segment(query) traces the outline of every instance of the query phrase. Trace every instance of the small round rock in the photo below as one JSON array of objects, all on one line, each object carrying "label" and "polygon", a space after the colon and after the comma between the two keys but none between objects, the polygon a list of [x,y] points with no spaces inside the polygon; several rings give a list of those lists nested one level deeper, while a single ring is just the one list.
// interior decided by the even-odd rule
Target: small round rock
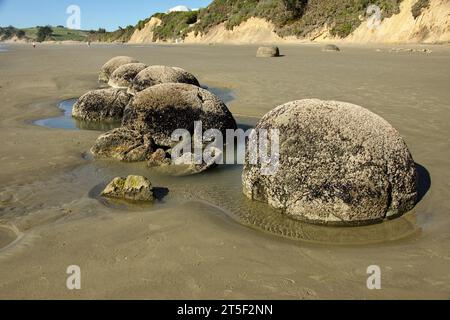
[{"label": "small round rock", "polygon": [[341,49],[337,46],[333,44],[328,44],[323,47],[322,51],[327,52],[339,52],[340,50]]},{"label": "small round rock", "polygon": [[278,47],[276,46],[264,46],[258,48],[256,56],[259,57],[279,57],[280,55],[280,51]]}]

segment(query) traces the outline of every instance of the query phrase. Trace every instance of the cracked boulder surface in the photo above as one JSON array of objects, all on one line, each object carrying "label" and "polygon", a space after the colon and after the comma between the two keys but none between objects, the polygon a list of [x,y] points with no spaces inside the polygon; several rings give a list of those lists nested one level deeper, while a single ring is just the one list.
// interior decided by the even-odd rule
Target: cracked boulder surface
[{"label": "cracked boulder surface", "polygon": [[136,94],[148,88],[159,84],[170,83],[184,83],[189,84],[200,87],[199,82],[194,75],[183,69],[178,67],[172,67],[156,65],[157,66],[151,66],[146,68],[140,72],[136,76],[129,87],[129,93]]},{"label": "cracked boulder surface", "polygon": [[110,77],[115,70],[121,66],[127,64],[132,63],[136,63],[140,62],[131,57],[125,56],[118,56],[111,59],[103,65],[100,71],[98,80],[100,81],[98,82],[108,83]]},{"label": "cracked boulder surface", "polygon": [[139,72],[140,72],[149,66],[142,63],[130,63],[121,66],[114,71],[110,77],[108,85],[115,88],[121,88],[126,89],[130,86],[132,82]]},{"label": "cracked boulder surface", "polygon": [[123,90],[111,88],[109,89],[102,89],[90,91],[78,99],[73,108],[72,112],[72,116],[77,119],[82,120],[95,122],[102,121],[121,121],[125,107],[129,102],[132,96],[128,94]]},{"label": "cracked boulder surface", "polygon": [[310,99],[290,102],[276,108],[264,116],[255,129],[279,129],[279,166],[273,175],[261,175],[261,165],[244,164],[243,191],[248,198],[266,203],[292,218],[317,224],[356,225],[372,223],[399,216],[413,209],[417,200],[417,175],[415,163],[404,141],[398,132],[384,119],[362,107],[341,102]]},{"label": "cracked boulder surface", "polygon": [[153,141],[149,135],[144,135],[137,131],[135,131],[125,127],[121,127],[112,130],[99,136],[91,150],[91,151],[95,158],[110,159],[127,162],[135,162],[146,161],[152,154],[155,150]]},{"label": "cracked boulder surface", "polygon": [[236,129],[237,127],[235,120],[225,104],[214,94],[204,89],[194,85],[177,83],[170,83],[166,84],[162,84],[151,87],[137,94],[133,100],[125,109],[122,125],[129,128],[146,134],[150,134],[158,146],[170,148],[178,143],[171,140],[171,136],[174,131],[178,129],[185,129],[193,135],[195,122],[201,121],[203,132],[209,129],[217,129],[225,135],[227,129]]}]

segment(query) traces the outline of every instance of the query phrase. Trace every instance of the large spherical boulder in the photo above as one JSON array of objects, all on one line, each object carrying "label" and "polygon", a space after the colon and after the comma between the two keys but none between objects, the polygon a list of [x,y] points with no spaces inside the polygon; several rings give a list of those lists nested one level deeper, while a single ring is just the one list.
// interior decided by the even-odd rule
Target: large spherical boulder
[{"label": "large spherical boulder", "polygon": [[138,73],[148,67],[148,66],[142,63],[132,63],[126,64],[121,66],[114,71],[110,77],[108,84],[109,86],[117,88],[128,88]]},{"label": "large spherical boulder", "polygon": [[276,46],[264,46],[258,48],[256,56],[259,57],[278,57],[280,56],[280,52],[278,47]]},{"label": "large spherical boulder", "polygon": [[124,127],[120,127],[103,134],[97,139],[94,145],[91,149],[91,151],[95,158],[99,158],[110,159],[127,162],[138,162],[147,160],[151,156],[154,151],[153,142],[150,136]]},{"label": "large spherical boulder", "polygon": [[339,52],[340,50],[341,49],[337,46],[333,44],[328,44],[323,47],[322,51],[327,52]]},{"label": "large spherical boulder", "polygon": [[183,69],[175,67],[161,66],[150,66],[139,73],[134,79],[130,87],[129,92],[135,94],[148,88],[159,84],[168,83],[182,83],[191,84],[195,86],[200,86],[198,81],[195,76]]},{"label": "large spherical boulder", "polygon": [[108,83],[110,77],[115,70],[124,64],[135,63],[139,62],[135,59],[131,57],[125,56],[118,56],[111,59],[103,65],[103,66],[100,71],[99,77],[99,81],[101,82]]},{"label": "large spherical boulder", "polygon": [[194,85],[178,83],[168,83],[154,86],[138,93],[130,104],[125,109],[122,125],[141,132],[150,134],[157,145],[161,146],[170,147],[175,143],[171,139],[172,133],[177,129],[185,129],[192,133],[194,130],[194,122],[201,121],[203,132],[209,129],[217,129],[224,133],[226,129],[236,129],[236,123],[232,115],[225,104],[216,96],[210,92]]},{"label": "large spherical boulder", "polygon": [[332,224],[361,224],[380,221],[386,218],[402,215],[414,207],[417,199],[417,180],[415,163],[405,143],[397,131],[385,120],[364,108],[348,103],[312,99],[295,101],[280,106],[265,115],[255,129],[279,129],[279,164],[273,175],[263,175],[260,165],[244,164],[243,185],[245,195],[252,199],[265,202],[293,218],[315,223]]},{"label": "large spherical boulder", "polygon": [[75,119],[90,121],[121,121],[125,107],[129,102],[132,97],[123,90],[110,88],[111,89],[102,89],[90,91],[78,99],[73,108],[72,115]]}]

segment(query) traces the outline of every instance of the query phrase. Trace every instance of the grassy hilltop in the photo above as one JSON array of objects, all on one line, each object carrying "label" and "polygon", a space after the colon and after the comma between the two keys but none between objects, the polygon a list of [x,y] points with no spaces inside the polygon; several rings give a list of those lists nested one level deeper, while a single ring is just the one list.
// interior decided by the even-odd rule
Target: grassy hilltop
[{"label": "grassy hilltop", "polygon": [[[205,34],[214,27],[224,22],[226,29],[231,29],[252,17],[263,18],[275,24],[275,32],[282,37],[290,36],[305,37],[326,25],[332,35],[345,38],[360,25],[369,5],[373,4],[380,7],[383,19],[399,12],[399,5],[403,0],[266,0],[215,0],[207,7],[197,11],[187,12],[157,13],[147,19],[139,21],[135,26],[130,25],[112,32],[101,29],[94,31],[69,30],[63,27],[52,27],[53,32],[44,38],[48,40],[63,41],[68,40],[81,41],[128,42],[136,30],[142,30],[152,17],[159,18],[163,22],[153,30],[153,41],[165,41],[177,39],[184,39],[188,33],[192,32],[196,35]],[[0,40],[6,40],[14,36],[30,40],[38,40],[38,28],[18,29],[9,26],[8,28],[0,28]],[[412,9],[412,14],[415,18],[420,15],[421,11],[429,6],[431,0],[418,0]]]}]

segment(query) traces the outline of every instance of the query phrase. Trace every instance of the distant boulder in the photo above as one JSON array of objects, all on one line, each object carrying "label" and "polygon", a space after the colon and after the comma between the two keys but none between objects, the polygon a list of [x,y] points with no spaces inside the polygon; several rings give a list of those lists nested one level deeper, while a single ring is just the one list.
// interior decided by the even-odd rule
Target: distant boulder
[{"label": "distant boulder", "polygon": [[170,83],[184,83],[193,85],[200,86],[199,82],[194,75],[181,68],[176,67],[160,66],[150,66],[138,73],[134,79],[129,89],[129,93],[135,94],[148,88],[159,84]]},{"label": "distant boulder", "polygon": [[337,46],[333,44],[328,44],[324,46],[322,51],[327,52],[339,52],[340,50],[341,49]]},{"label": "distant boulder", "polygon": [[256,56],[259,57],[279,57],[280,55],[280,51],[278,47],[276,46],[263,46],[258,48]]},{"label": "distant boulder", "polygon": [[135,201],[154,201],[153,189],[151,183],[146,177],[140,176],[131,175],[126,178],[119,177],[114,179],[108,185],[101,194],[103,197],[119,199]]},{"label": "distant boulder", "polygon": [[125,56],[118,56],[116,57],[111,59],[103,65],[103,66],[100,71],[99,77],[99,81],[104,83],[108,83],[110,77],[115,70],[124,64],[135,63],[140,62],[135,59],[131,57]]},{"label": "distant boulder", "polygon": [[123,88],[127,89],[131,84],[134,79],[137,75],[141,71],[148,67],[148,66],[142,63],[132,63],[126,64],[121,66],[114,71],[110,77],[108,84],[109,86],[117,88]]},{"label": "distant boulder", "polygon": [[121,121],[125,107],[129,102],[132,97],[123,90],[110,88],[108,89],[102,89],[90,91],[78,99],[73,108],[72,115],[76,119],[88,121]]}]

